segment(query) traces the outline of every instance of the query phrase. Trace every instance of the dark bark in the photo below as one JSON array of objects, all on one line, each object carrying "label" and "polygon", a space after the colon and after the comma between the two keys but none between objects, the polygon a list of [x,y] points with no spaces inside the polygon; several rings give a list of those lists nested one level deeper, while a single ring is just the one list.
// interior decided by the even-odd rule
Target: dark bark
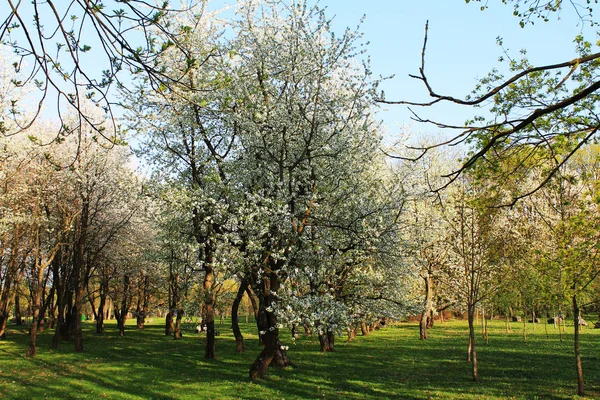
[{"label": "dark bark", "polygon": [[119,331],[119,336],[124,336],[125,332],[125,328],[127,316],[129,309],[129,304],[128,300],[130,288],[130,278],[128,274],[123,275],[123,292],[121,301],[120,310],[115,303],[115,316],[117,320],[117,324]]},{"label": "dark bark", "polygon": [[138,294],[137,306],[136,311],[136,324],[138,329],[144,329],[145,321],[146,316],[148,311],[149,297],[149,278],[146,274],[142,278],[142,286]]},{"label": "dark bark", "polygon": [[105,317],[105,313],[106,301],[108,293],[108,278],[103,278],[100,284],[99,297],[99,302],[98,309],[96,315],[96,333],[99,334],[103,333],[105,329],[104,323]]},{"label": "dark bark", "polygon": [[271,365],[282,368],[293,365],[286,355],[286,349],[279,340],[279,332],[277,319],[275,315],[271,310],[276,301],[274,293],[278,293],[280,285],[280,279],[277,273],[278,268],[276,263],[270,263],[271,272],[263,278],[259,285],[255,281],[256,293],[260,293],[259,298],[259,309],[257,322],[259,329],[259,333],[263,338],[264,348],[250,368],[249,375],[251,380],[262,379],[266,376],[269,366]]},{"label": "dark bark", "polygon": [[56,310],[55,333],[52,342],[52,348],[54,349],[58,348],[59,340],[65,340],[66,332],[66,320],[65,316],[66,310],[66,285],[67,287],[66,267],[63,263],[63,255],[61,251],[59,251],[52,264],[53,272],[53,283],[56,288]]},{"label": "dark bark", "polygon": [[[12,284],[12,280],[10,276],[7,276],[3,286],[3,290],[1,295],[0,304],[0,339],[4,339],[6,336],[5,332],[6,330],[7,323],[10,317],[10,309],[12,308],[12,304],[15,299],[16,295],[15,285]],[[11,290],[11,285],[13,290]]]},{"label": "dark bark", "polygon": [[37,282],[35,282],[34,293],[34,297],[32,300],[32,322],[29,333],[30,339],[29,347],[26,355],[29,357],[34,357],[37,353],[37,343],[36,343],[39,325],[39,317],[41,306],[43,291],[43,286],[42,284],[43,280],[42,271],[40,271],[37,278]]},{"label": "dark bark", "polygon": [[[429,315],[427,323],[427,329],[430,329],[434,327],[435,322],[434,315],[434,311],[433,307],[431,307],[429,313]],[[443,320],[442,321],[443,323]]]},{"label": "dark bark", "polygon": [[[39,314],[38,319],[38,333],[42,333],[48,325],[48,311],[52,310],[54,298],[55,288],[53,284],[47,296],[44,296],[44,293],[42,293],[42,299],[46,298],[42,303]],[[46,275],[46,279],[44,283],[44,290],[47,286],[47,279],[49,275]]]},{"label": "dark bark", "polygon": [[178,340],[182,338],[181,323],[184,313],[184,309],[178,309],[175,323],[173,335],[175,340]]},{"label": "dark bark", "polygon": [[89,198],[81,194],[82,201],[81,212],[79,220],[78,232],[74,247],[72,260],[73,264],[73,288],[75,293],[73,310],[74,314],[74,346],[75,352],[83,352],[82,309],[83,311],[83,296],[85,288],[87,285],[87,274],[85,262],[85,247],[86,243],[89,219]]},{"label": "dark bark", "polygon": [[22,314],[20,306],[20,297],[18,291],[18,284],[15,289],[16,295],[15,293],[15,298],[14,302],[15,306],[15,323],[18,327],[19,326],[23,325]]},{"label": "dark bark", "polygon": [[203,320],[206,326],[206,334],[205,357],[207,359],[215,359],[215,328],[214,317],[215,319],[214,305],[215,297],[213,288],[214,282],[214,271],[213,267],[214,257],[212,246],[209,242],[205,247],[205,264],[204,262],[205,277],[203,285],[204,291],[204,311]]},{"label": "dark bark", "polygon": [[236,351],[239,353],[244,352],[244,345],[243,343],[244,339],[239,326],[239,315],[238,317],[239,306],[249,283],[249,279],[244,277],[241,281],[235,298],[233,302],[231,311],[232,325],[232,329],[236,342]]},{"label": "dark bark", "polygon": [[15,243],[12,244],[8,262],[7,261],[6,268],[2,271],[4,274],[4,281],[2,285],[2,290],[0,294],[0,339],[5,338],[6,327],[10,316],[10,312],[14,303],[15,309],[15,317],[17,325],[22,325],[18,293],[19,291],[19,284],[23,271],[22,265],[19,261],[19,251],[16,242],[21,236],[18,233],[15,237]]},{"label": "dark bark", "polygon": [[328,332],[323,332],[319,334],[320,348],[322,353],[323,352],[333,352],[334,350],[334,345],[335,337],[334,332],[330,331],[326,331]]},{"label": "dark bark", "polygon": [[165,335],[167,336],[171,335],[175,331],[175,327],[173,319],[173,314],[170,310],[166,315],[165,320]]},{"label": "dark bark", "polygon": [[8,273],[5,280],[3,283],[2,292],[0,295],[0,339],[5,339],[5,331],[6,327],[9,317],[11,305],[11,297],[14,299],[15,292],[13,290],[11,296],[12,281],[12,277]]},{"label": "dark bark", "polygon": [[527,313],[525,309],[523,315],[524,315],[522,320],[523,324],[523,341],[526,342],[527,338],[527,325],[526,327],[527,319]]}]

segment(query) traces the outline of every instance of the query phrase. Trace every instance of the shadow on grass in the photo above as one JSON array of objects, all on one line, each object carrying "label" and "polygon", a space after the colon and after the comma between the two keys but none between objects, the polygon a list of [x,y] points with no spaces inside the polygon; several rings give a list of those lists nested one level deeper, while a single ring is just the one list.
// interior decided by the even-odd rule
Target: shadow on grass
[{"label": "shadow on grass", "polygon": [[[540,332],[532,334],[525,344],[518,332],[507,334],[502,332],[500,325],[492,325],[489,345],[478,338],[481,383],[470,381],[470,365],[466,363],[466,325],[463,321],[437,324],[427,341],[418,341],[418,327],[410,325],[396,325],[348,343],[339,337],[335,353],[321,354],[316,336],[301,337],[295,345],[290,344],[290,354],[297,367],[283,370],[272,369],[267,379],[257,383],[248,382],[248,369],[260,351],[255,335],[245,341],[246,353],[235,353],[235,342],[226,324],[220,328],[222,335],[217,338],[217,360],[204,360],[204,336],[191,333],[176,341],[164,335],[162,325],[148,325],[144,330],[128,329],[125,337],[118,337],[115,327],[108,326],[105,335],[92,334],[93,325],[86,325],[84,353],[73,353],[72,343],[62,343],[56,351],[49,350],[52,332],[44,332],[40,337],[40,349],[37,358],[28,359],[23,356],[27,346],[27,335],[11,331],[8,339],[0,343],[0,395],[9,398],[115,398],[133,399],[238,398],[248,399],[295,398],[409,398],[422,399],[435,397],[450,398],[572,398],[575,388],[571,335],[566,335],[562,344],[555,333],[548,338]],[[600,395],[598,383],[600,377],[598,335],[590,330],[582,336],[587,391],[590,396]],[[242,326],[247,334],[254,331],[253,324]],[[284,334],[284,339],[289,343],[289,336]]]}]

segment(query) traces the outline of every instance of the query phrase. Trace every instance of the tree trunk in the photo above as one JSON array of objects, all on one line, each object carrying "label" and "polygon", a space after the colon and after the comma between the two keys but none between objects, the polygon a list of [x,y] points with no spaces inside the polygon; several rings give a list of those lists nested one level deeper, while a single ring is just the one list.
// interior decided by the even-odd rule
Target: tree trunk
[{"label": "tree trunk", "polygon": [[83,294],[85,286],[85,280],[84,275],[87,275],[85,269],[85,246],[87,233],[89,214],[89,199],[85,196],[81,194],[82,203],[81,213],[79,217],[79,222],[75,244],[73,250],[72,262],[73,264],[73,290],[75,294],[73,307],[74,311],[74,342],[75,352],[83,352],[82,316],[83,300]]},{"label": "tree trunk", "polygon": [[99,334],[103,333],[105,329],[104,323],[105,315],[106,300],[108,291],[108,280],[103,279],[100,284],[99,302],[98,309],[96,315],[96,333]]},{"label": "tree trunk", "polygon": [[65,314],[66,308],[64,291],[61,287],[57,292],[57,316],[55,329],[55,333],[53,337],[52,344],[53,349],[58,349],[58,343],[63,339],[65,335],[66,323]]},{"label": "tree trunk", "polygon": [[128,274],[125,274],[123,278],[123,295],[121,303],[121,308],[119,312],[118,326],[119,330],[119,336],[124,336],[127,317],[127,314],[129,310],[128,303],[128,299],[130,288],[130,279]]},{"label": "tree trunk", "polygon": [[173,312],[169,311],[166,316],[165,319],[165,335],[167,336],[172,335],[175,330],[175,327],[173,319]]},{"label": "tree trunk", "polygon": [[258,319],[259,333],[263,338],[264,348],[250,368],[249,375],[251,380],[262,379],[266,376],[268,368],[271,365],[282,368],[292,365],[286,354],[287,347],[282,345],[279,339],[279,332],[277,319],[272,309],[276,301],[276,295],[279,291],[280,283],[277,273],[278,268],[276,263],[271,263],[273,264],[267,280],[263,278],[259,286],[257,283],[257,289],[256,293],[260,293],[259,300],[259,308]]},{"label": "tree trunk", "polygon": [[19,326],[23,325],[22,315],[20,305],[20,297],[18,291],[18,284],[15,288],[15,293],[16,291],[14,303],[15,305],[15,323],[18,327]]},{"label": "tree trunk", "polygon": [[334,346],[335,336],[333,331],[328,331],[326,332],[320,333],[319,336],[320,346],[321,352],[334,352]]},{"label": "tree trunk", "polygon": [[[0,300],[0,339],[4,339],[6,336],[5,332],[6,330],[7,323],[10,317],[10,311],[16,296],[17,285],[12,285],[12,280],[10,276],[7,276],[3,288],[2,294]],[[11,292],[11,285],[13,290]]]},{"label": "tree trunk", "polygon": [[176,318],[174,331],[173,334],[175,340],[178,340],[182,338],[181,325],[181,321],[183,317],[184,313],[184,309],[178,309]]},{"label": "tree trunk", "polygon": [[482,336],[485,341],[486,345],[487,344],[489,343],[489,339],[487,325],[488,325],[486,317],[485,308],[483,308],[482,311]]},{"label": "tree trunk", "polygon": [[213,287],[214,281],[213,258],[212,249],[208,249],[204,266],[205,272],[205,277],[203,286],[204,288],[204,312],[203,321],[206,327],[206,335],[205,358],[208,359],[215,359],[215,324],[214,320],[215,316],[214,309],[214,294]]},{"label": "tree trunk", "polygon": [[240,353],[244,352],[243,336],[240,329],[239,324],[239,318],[238,316],[239,306],[243,297],[249,282],[247,278],[241,279],[241,281],[235,298],[233,302],[231,312],[232,324],[232,328],[233,332],[236,342],[236,351]]},{"label": "tree trunk", "polygon": [[349,327],[348,330],[348,342],[353,342],[357,334],[358,328],[358,326],[354,326],[356,327]]},{"label": "tree trunk", "polygon": [[[251,304],[252,308],[253,315],[258,328],[259,310],[259,306],[258,306],[256,298],[249,284],[246,288],[246,293]],[[263,336],[259,334],[258,336],[259,336],[258,342],[259,346],[263,345]],[[247,322],[247,317],[246,320]]]},{"label": "tree trunk", "polygon": [[428,273],[423,277],[425,284],[425,303],[424,308],[421,315],[420,324],[420,339],[425,341],[428,337],[427,330],[429,323],[429,315],[432,308],[432,291],[431,278]]},{"label": "tree trunk", "polygon": [[427,328],[431,330],[434,326],[435,322],[435,315],[433,307],[433,304],[430,310],[427,324]]},{"label": "tree trunk", "polygon": [[469,335],[469,348],[470,358],[472,366],[472,377],[473,381],[478,382],[479,380],[478,370],[478,366],[475,342],[474,311],[474,306],[469,305],[468,310]]},{"label": "tree trunk", "polygon": [[527,328],[526,324],[527,316],[526,310],[524,310],[523,317],[523,341],[526,342],[527,338]]},{"label": "tree trunk", "polygon": [[145,320],[148,308],[149,297],[148,293],[149,289],[149,277],[145,274],[142,279],[143,283],[143,287],[139,292],[137,304],[136,315],[136,324],[138,329],[144,329],[145,324]]},{"label": "tree trunk", "polygon": [[29,347],[27,353],[27,357],[34,357],[37,353],[37,349],[36,342],[39,324],[39,317],[41,305],[41,301],[43,293],[43,270],[39,270],[37,278],[37,282],[35,282],[35,288],[34,297],[32,303],[32,321],[30,329],[30,340]]},{"label": "tree trunk", "polygon": [[481,330],[482,336],[482,338],[486,339],[485,338],[485,308],[482,308],[481,317],[481,324],[482,332]]},{"label": "tree trunk", "polygon": [[363,336],[365,336],[369,334],[370,333],[369,326],[364,322],[362,322],[361,325],[361,331]]},{"label": "tree trunk", "polygon": [[573,307],[574,329],[574,346],[575,360],[577,375],[577,393],[580,397],[584,395],[584,388],[583,373],[581,357],[580,350],[580,344],[579,340],[580,332],[579,308],[577,300],[577,296],[576,294],[572,296]]}]

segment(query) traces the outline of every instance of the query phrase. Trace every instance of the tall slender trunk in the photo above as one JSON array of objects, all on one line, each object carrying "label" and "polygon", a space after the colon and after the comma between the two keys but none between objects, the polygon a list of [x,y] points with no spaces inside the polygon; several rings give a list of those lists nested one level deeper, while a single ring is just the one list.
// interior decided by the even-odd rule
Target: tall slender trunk
[{"label": "tall slender trunk", "polygon": [[582,364],[580,350],[580,343],[579,339],[580,335],[580,323],[579,316],[580,311],[577,300],[577,296],[575,293],[572,298],[573,308],[574,330],[574,346],[575,360],[577,375],[577,393],[580,397],[584,395],[584,385]]},{"label": "tall slender trunk", "polygon": [[526,342],[527,338],[527,324],[526,326],[527,320],[527,315],[526,308],[524,308],[523,313],[523,320],[522,318],[523,325],[523,341]]},{"label": "tall slender trunk", "polygon": [[96,333],[99,334],[103,333],[105,328],[104,324],[105,314],[106,300],[108,292],[108,279],[102,279],[100,284],[99,301],[98,309],[96,315]]},{"label": "tall slender trunk", "polygon": [[64,297],[64,292],[62,288],[57,289],[57,313],[55,329],[55,333],[53,337],[52,344],[52,349],[57,349],[60,341],[64,336],[64,330],[66,326],[65,315],[65,311],[66,307]]},{"label": "tall slender trunk", "polygon": [[18,327],[19,326],[23,325],[22,314],[20,304],[20,299],[18,285],[19,287],[18,283],[15,288],[15,298],[14,302],[15,310],[15,323]]},{"label": "tall slender trunk", "polygon": [[214,271],[213,267],[214,257],[213,251],[211,243],[207,243],[205,247],[205,261],[204,265],[205,275],[203,286],[204,288],[204,312],[203,321],[206,327],[206,335],[205,358],[208,359],[215,359],[215,322],[214,302],[215,298],[214,289]]},{"label": "tall slender trunk", "polygon": [[37,344],[36,342],[39,325],[39,316],[41,307],[41,303],[44,289],[42,284],[43,280],[43,271],[38,265],[39,271],[38,269],[37,280],[34,287],[34,297],[32,300],[32,321],[30,329],[30,341],[28,350],[26,354],[29,357],[34,357],[37,353]]},{"label": "tall slender trunk", "polygon": [[473,381],[477,382],[479,381],[478,368],[478,364],[476,350],[475,342],[474,311],[475,305],[469,305],[468,310],[469,337],[469,348],[470,358],[472,366],[472,377]]},{"label": "tall slender trunk", "polygon": [[149,293],[148,295],[150,281],[148,276],[144,274],[142,281],[143,283],[142,288],[139,292],[136,313],[136,323],[138,329],[144,329],[146,316],[148,308],[149,298]]},{"label": "tall slender trunk", "polygon": [[74,344],[75,352],[83,352],[83,337],[82,324],[83,296],[86,285],[87,273],[85,263],[85,248],[89,219],[89,198],[82,194],[82,204],[81,213],[79,219],[78,235],[73,252],[73,269],[75,298],[74,307],[74,317],[75,315],[74,325],[75,329],[74,334]]},{"label": "tall slender trunk", "polygon": [[6,327],[8,320],[10,316],[10,310],[16,295],[15,285],[12,284],[11,276],[7,276],[2,289],[2,293],[0,297],[0,339],[4,339],[6,335],[5,334]]},{"label": "tall slender trunk", "polygon": [[[168,336],[175,333],[175,326],[173,318],[176,311],[178,307],[179,300],[178,298],[179,294],[178,275],[174,273],[173,269],[173,265],[170,264],[169,277],[169,293],[168,302],[169,310],[165,318],[165,335]],[[171,250],[171,257],[174,258],[174,252],[175,251]]]},{"label": "tall slender trunk", "polygon": [[485,324],[485,308],[482,308],[481,319],[482,334],[482,338],[486,339],[485,338],[485,329],[486,331]]},{"label": "tall slender trunk", "polygon": [[121,303],[121,307],[119,311],[118,327],[119,329],[119,336],[124,336],[127,317],[127,314],[129,310],[128,304],[128,300],[130,288],[130,278],[128,274],[125,274],[123,278],[123,295]]}]

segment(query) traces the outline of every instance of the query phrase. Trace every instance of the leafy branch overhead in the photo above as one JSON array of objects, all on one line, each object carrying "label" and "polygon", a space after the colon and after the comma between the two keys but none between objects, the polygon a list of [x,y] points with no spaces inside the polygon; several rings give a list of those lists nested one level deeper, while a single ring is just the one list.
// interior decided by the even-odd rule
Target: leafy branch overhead
[{"label": "leafy branch overhead", "polygon": [[[428,28],[426,24],[419,73],[409,76],[422,82],[431,98],[427,102],[378,100],[384,104],[408,105],[414,120],[455,132],[449,139],[425,147],[412,147],[421,157],[430,150],[437,147],[467,144],[469,152],[458,168],[445,176],[448,180],[439,189],[447,187],[467,170],[479,168],[497,168],[499,160],[517,153],[525,154],[524,160],[542,154],[550,166],[535,184],[515,193],[509,204],[534,193],[549,181],[556,173],[582,146],[595,140],[600,126],[600,121],[596,106],[598,100],[600,52],[593,51],[594,46],[580,35],[576,39],[576,58],[548,65],[534,66],[529,62],[523,50],[520,59],[512,59],[508,54],[500,60],[507,63],[509,75],[505,76],[495,70],[479,81],[471,97],[461,98],[437,93],[431,84],[425,70]],[[463,125],[448,124],[443,121],[421,118],[413,108],[432,107],[441,103],[448,103],[479,109],[486,106],[487,116],[474,117]],[[533,7],[528,13],[519,14],[520,18],[530,17],[541,10]],[[506,173],[511,174],[525,167],[521,164]],[[416,158],[399,155],[390,155],[396,158]]]},{"label": "leafy branch overhead", "polygon": [[[114,121],[115,94],[113,88],[129,88],[131,74],[142,74],[147,77],[149,86],[155,90],[180,82],[181,77],[166,74],[158,62],[161,53],[172,47],[179,47],[181,33],[187,28],[169,24],[165,18],[172,13],[200,13],[204,10],[195,2],[184,8],[173,8],[168,0],[155,4],[143,0],[113,1],[74,0],[66,2],[53,0],[28,2],[7,0],[9,12],[0,23],[0,43],[13,50],[15,59],[12,65],[16,73],[22,78],[13,82],[16,87],[27,87],[33,83],[37,104],[32,112],[13,118],[11,129],[4,126],[3,134],[12,135],[30,127],[40,115],[44,104],[54,105],[63,126],[56,138],[79,131],[83,123],[94,127],[100,134],[114,143],[119,142],[116,134],[109,135],[106,131],[100,128],[101,124],[86,107],[86,103],[96,104],[110,120]],[[77,114],[80,122],[75,126],[64,123],[67,113]],[[185,51],[182,55],[192,62],[193,56]]]}]

